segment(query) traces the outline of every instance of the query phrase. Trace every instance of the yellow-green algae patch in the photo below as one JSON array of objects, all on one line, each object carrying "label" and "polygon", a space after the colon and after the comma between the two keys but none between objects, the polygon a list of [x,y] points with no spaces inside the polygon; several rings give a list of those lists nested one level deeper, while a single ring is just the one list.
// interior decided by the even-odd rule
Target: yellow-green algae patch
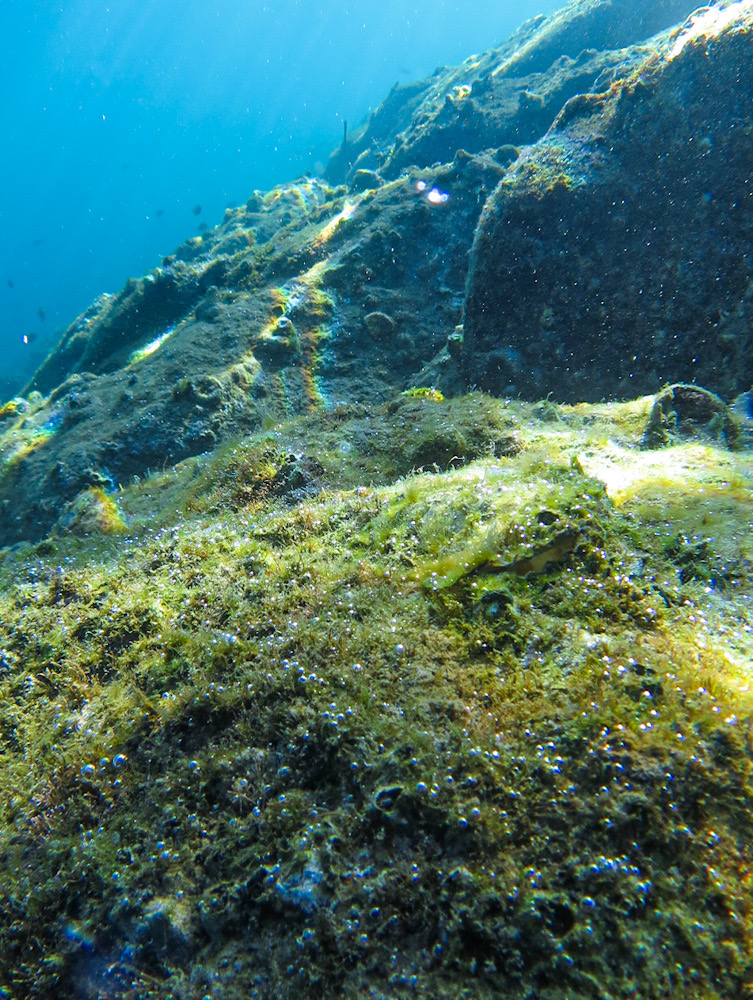
[{"label": "yellow-green algae patch", "polygon": [[44,446],[53,438],[60,423],[60,414],[54,410],[45,413],[41,411],[42,396],[38,393],[31,393],[29,399],[20,398],[9,401],[0,408],[0,480],[20,464],[24,458],[37,449]]},{"label": "yellow-green algae patch", "polygon": [[0,988],[10,997],[522,997],[742,997],[751,995],[751,689],[752,652],[750,532],[753,503],[749,456],[697,440],[654,452],[639,450],[650,401],[604,407],[528,407],[475,396],[442,402],[408,397],[386,407],[349,408],[280,425],[120,491],[116,499],[131,534],[60,535],[1,553],[0,574]]},{"label": "yellow-green algae patch", "polygon": [[115,498],[100,487],[90,487],[77,496],[66,508],[60,518],[57,527],[59,531],[69,531],[76,535],[88,535],[94,533],[116,533],[125,531],[126,525]]}]

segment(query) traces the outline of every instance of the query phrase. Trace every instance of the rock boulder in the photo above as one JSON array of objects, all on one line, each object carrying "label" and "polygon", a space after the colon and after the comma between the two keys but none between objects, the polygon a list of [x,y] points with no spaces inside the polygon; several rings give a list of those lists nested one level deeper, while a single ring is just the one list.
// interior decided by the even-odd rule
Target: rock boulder
[{"label": "rock boulder", "polygon": [[626,396],[655,391],[664,382],[695,381],[729,398],[750,387],[753,369],[753,9],[747,1],[699,12],[681,26],[659,37],[638,63],[629,60],[605,92],[572,97],[546,135],[522,153],[488,200],[475,235],[467,288],[462,364],[466,381],[488,391],[573,401]]}]

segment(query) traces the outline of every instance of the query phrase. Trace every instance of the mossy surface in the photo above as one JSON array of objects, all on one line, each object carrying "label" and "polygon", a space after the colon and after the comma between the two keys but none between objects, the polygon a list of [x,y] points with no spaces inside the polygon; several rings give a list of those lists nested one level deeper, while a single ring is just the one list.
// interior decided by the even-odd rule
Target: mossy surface
[{"label": "mossy surface", "polygon": [[523,406],[475,395],[448,401],[410,395],[385,406],[345,408],[279,425],[123,489],[114,498],[127,531],[108,534],[92,519],[83,538],[56,534],[0,553],[0,987],[8,997],[300,998],[329,997],[731,998],[752,995],[751,812],[751,478],[748,456],[699,439],[658,451],[640,451],[652,400],[598,407]]}]

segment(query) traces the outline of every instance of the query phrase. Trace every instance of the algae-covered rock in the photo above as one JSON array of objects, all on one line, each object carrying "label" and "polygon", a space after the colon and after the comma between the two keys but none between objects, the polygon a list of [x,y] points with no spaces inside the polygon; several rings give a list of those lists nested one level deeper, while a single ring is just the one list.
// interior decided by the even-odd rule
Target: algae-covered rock
[{"label": "algae-covered rock", "polygon": [[655,398],[644,434],[644,446],[654,448],[668,444],[678,436],[702,436],[724,442],[731,447],[736,447],[739,439],[739,423],[732,411],[718,396],[699,386],[679,383],[665,387]]},{"label": "algae-covered rock", "polygon": [[626,57],[625,48],[639,44],[691,14],[693,3],[684,0],[576,0],[547,17],[539,16],[525,22],[507,41],[487,52],[470,57],[457,67],[439,68],[429,80],[396,86],[363,126],[354,130],[331,158],[325,175],[333,182],[360,186],[364,167],[378,167],[381,176],[392,180],[411,166],[426,167],[453,159],[458,150],[476,153],[500,148],[504,167],[510,162],[510,152],[542,137],[568,98],[607,86]]},{"label": "algae-covered rock", "polygon": [[[471,295],[468,344],[457,331],[463,321],[469,253],[483,204],[502,178],[522,176],[514,165],[525,146],[542,138],[567,101],[582,93],[605,93],[646,57],[648,35],[691,12],[683,0],[634,3],[581,0],[548,17],[533,19],[503,45],[409,86],[396,88],[364,126],[347,134],[324,179],[308,177],[251,195],[245,205],[227,210],[219,224],[186,241],[143,278],[130,280],[117,295],[103,295],[70,326],[23,392],[46,394],[26,425],[6,409],[0,422],[0,545],[44,537],[66,504],[90,485],[86,470],[94,469],[115,487],[210,450],[263,424],[342,404],[386,402],[408,387],[431,385],[448,397],[475,383],[500,391],[529,390],[509,372],[525,363],[524,352],[508,345],[489,353],[479,340]],[[544,349],[555,334],[559,318],[547,303],[539,311]],[[494,379],[501,356],[508,376]],[[668,370],[667,380],[690,377]],[[516,292],[522,303],[527,294],[524,283]]]},{"label": "algae-covered rock", "polygon": [[[424,380],[421,372],[439,354],[461,317],[468,249],[481,208],[479,187],[492,188],[502,173],[498,163],[485,157],[471,157],[346,198],[346,192],[312,179],[279,188],[232,214],[203,240],[201,253],[189,253],[190,261],[168,260],[164,269],[195,275],[194,296],[180,303],[185,312],[164,327],[141,321],[141,286],[153,288],[147,279],[83,317],[65,337],[38,375],[46,390],[55,371],[62,381],[36,406],[33,422],[4,419],[0,425],[0,499],[4,505],[0,545],[45,535],[66,503],[87,487],[86,469],[95,468],[115,486],[211,449],[267,422],[333,408],[338,404],[385,402],[417,380],[440,386],[444,365]],[[252,225],[257,238],[228,255],[226,239]],[[115,337],[117,349],[105,357],[101,352]],[[98,357],[94,370],[83,362]],[[117,334],[126,323],[128,336]]]},{"label": "algae-covered rock", "polygon": [[93,487],[84,491],[69,504],[63,512],[58,522],[58,529],[78,535],[86,535],[94,533],[106,533],[121,532],[125,530],[126,525],[115,499],[100,487]]},{"label": "algae-covered rock", "polygon": [[[671,449],[640,450],[652,398],[621,405],[560,406],[553,422],[532,407],[475,395],[449,401],[414,392],[388,405],[294,419],[120,490],[118,499],[130,533],[65,535],[3,553],[0,568],[0,982],[13,996],[294,998],[388,996],[509,998],[686,997],[737,999],[749,990],[753,935],[748,878],[753,840],[749,604],[753,585],[750,540],[739,528],[753,517],[748,454],[680,437]],[[515,428],[518,450],[498,457],[490,448],[442,470],[399,472],[398,432],[430,435],[447,423],[483,439],[496,428]]]},{"label": "algae-covered rock", "polygon": [[696,382],[730,399],[751,386],[751,293],[753,277],[748,249],[753,223],[751,192],[753,112],[753,18],[748,4],[735,3],[701,12],[685,25],[659,36],[638,61],[626,61],[599,92],[572,98],[547,135],[523,153],[488,201],[475,238],[466,303],[462,362],[467,380],[486,390],[571,400],[609,398],[657,390],[663,382]]},{"label": "algae-covered rock", "polygon": [[[0,994],[19,999],[290,1000],[409,998],[503,1000],[738,1000],[753,995],[753,759],[750,748],[753,569],[746,263],[747,192],[750,40],[748,3],[708,8],[653,42],[684,4],[583,0],[524,26],[508,44],[392,95],[334,156],[327,180],[307,178],[258,193],[117,296],[101,298],[71,327],[25,394],[0,408],[0,790]],[[653,393],[636,399],[621,364],[628,357],[635,382]],[[579,396],[631,395],[630,403],[584,403]],[[465,392],[462,377],[500,393]]]}]

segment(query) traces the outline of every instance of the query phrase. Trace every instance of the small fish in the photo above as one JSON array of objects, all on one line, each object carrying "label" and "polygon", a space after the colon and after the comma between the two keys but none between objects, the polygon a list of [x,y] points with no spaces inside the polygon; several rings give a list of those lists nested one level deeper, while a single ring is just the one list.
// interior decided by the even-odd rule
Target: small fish
[{"label": "small fish", "polygon": [[496,559],[488,560],[478,567],[475,572],[492,573],[498,572],[503,573],[510,572],[522,577],[542,574],[550,565],[561,563],[576,547],[580,537],[580,530],[574,527],[568,527],[553,538],[550,544],[536,550],[529,556],[521,557],[516,555],[510,563],[502,564]]},{"label": "small fish", "polygon": [[14,287],[14,283],[12,279],[8,277],[7,282],[7,284],[8,288],[13,289]]},{"label": "small fish", "polygon": [[200,215],[202,211],[202,207],[200,204],[196,204],[193,209],[193,214],[196,216]]},{"label": "small fish", "polygon": [[46,317],[46,310],[42,307],[40,306],[37,311],[40,321],[44,321]]},{"label": "small fish", "polygon": [[22,343],[26,345],[30,345],[37,339],[37,335],[33,332],[22,335]]},{"label": "small fish", "polygon": [[164,215],[164,210],[160,208],[156,210],[155,215],[156,217],[160,217]]},{"label": "small fish", "polygon": [[207,223],[206,222],[202,222],[199,226],[198,228],[200,232],[205,232],[209,228]]}]

